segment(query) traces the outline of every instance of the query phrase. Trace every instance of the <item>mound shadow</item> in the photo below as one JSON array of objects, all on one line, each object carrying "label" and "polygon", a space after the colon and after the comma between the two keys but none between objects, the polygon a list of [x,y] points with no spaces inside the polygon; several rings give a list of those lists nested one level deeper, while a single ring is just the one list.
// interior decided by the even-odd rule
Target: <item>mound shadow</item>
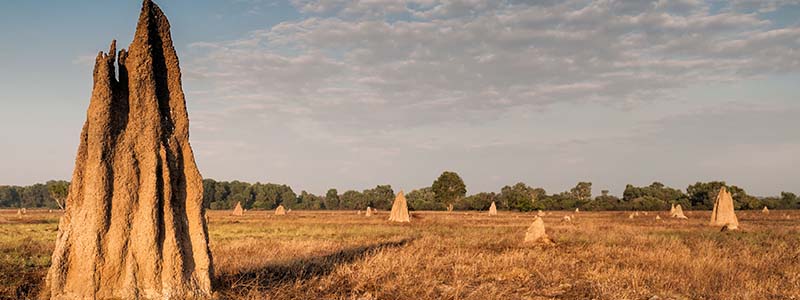
[{"label": "mound shadow", "polygon": [[216,274],[215,279],[215,290],[224,293],[239,291],[243,289],[268,289],[299,280],[304,280],[319,276],[329,275],[338,265],[350,263],[384,249],[403,247],[415,238],[407,238],[402,240],[379,243],[370,245],[350,248],[341,250],[327,255],[306,257],[266,265],[260,268],[250,269],[228,274]]}]

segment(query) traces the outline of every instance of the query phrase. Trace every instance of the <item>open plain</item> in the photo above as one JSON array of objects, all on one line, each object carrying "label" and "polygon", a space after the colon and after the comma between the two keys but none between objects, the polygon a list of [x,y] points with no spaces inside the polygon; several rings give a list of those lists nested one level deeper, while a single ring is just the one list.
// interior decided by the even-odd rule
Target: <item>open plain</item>
[{"label": "open plain", "polygon": [[[707,226],[710,211],[687,211],[688,221],[669,218],[667,212],[649,212],[630,219],[630,212],[548,212],[544,218],[548,234],[556,245],[525,244],[522,237],[536,214],[500,211],[495,217],[482,212],[413,212],[411,224],[392,224],[387,221],[388,212],[382,210],[370,218],[353,211],[293,211],[284,216],[275,216],[273,211],[246,211],[242,217],[232,216],[230,211],[207,211],[215,277],[215,295],[221,299],[800,299],[800,211],[773,211],[767,214],[756,211],[738,211],[741,231],[720,232],[719,228]],[[34,299],[41,288],[57,233],[59,213],[45,210],[29,210],[20,218],[15,210],[0,211],[0,299]],[[573,222],[561,222],[564,215],[575,215]]]}]

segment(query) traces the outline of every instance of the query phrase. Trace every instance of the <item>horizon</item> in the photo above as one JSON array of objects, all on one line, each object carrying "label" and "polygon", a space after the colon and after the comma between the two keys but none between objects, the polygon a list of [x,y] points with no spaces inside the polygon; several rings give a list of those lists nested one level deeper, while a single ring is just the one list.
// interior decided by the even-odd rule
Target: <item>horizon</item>
[{"label": "horizon", "polygon": [[[426,188],[431,188],[432,185],[416,187],[409,189],[401,189],[397,190],[389,183],[379,184],[372,187],[367,187],[360,189],[343,189],[336,187],[330,187],[324,191],[318,193],[301,189],[296,189],[288,184],[278,182],[244,181],[235,179],[231,180],[221,180],[206,177],[202,180],[211,180],[217,183],[229,183],[238,182],[250,185],[265,185],[272,184],[282,186],[286,186],[296,193],[306,192],[316,196],[324,197],[327,192],[332,189],[336,190],[338,195],[342,195],[346,192],[351,191],[361,192],[374,189],[381,186],[387,186],[394,191],[395,194],[402,192],[406,194]],[[758,198],[764,198],[777,197],[786,192],[796,194],[791,191],[778,191],[773,194],[763,195],[750,193],[745,187],[738,186],[727,182],[716,180],[709,180],[705,181],[697,181],[689,185],[690,186],[695,184],[720,182],[729,187],[734,186],[743,189],[750,196]],[[467,196],[471,196],[483,193],[492,193],[499,194],[501,189],[505,187],[512,187],[518,183],[522,183],[531,188],[542,188],[538,186],[533,186],[525,182],[515,182],[507,184],[495,191],[483,191],[469,192],[469,186],[467,185]],[[686,195],[688,187],[670,186],[659,181],[655,181],[650,183],[641,185],[631,185],[636,188],[647,187],[657,183],[662,184],[664,188],[673,188]],[[601,192],[608,191],[607,195],[622,198],[623,193],[615,194],[606,189],[601,189],[591,186],[591,193],[592,199],[601,196],[606,196]],[[53,179],[47,181],[39,182],[23,185],[14,185],[0,184],[0,187],[30,187],[39,184],[46,185],[50,182],[66,181],[68,184],[71,180]],[[558,191],[545,190],[547,195],[556,195],[562,193],[569,193],[574,186]],[[577,186],[581,182],[575,182]]]},{"label": "horizon", "polygon": [[[481,1],[469,8],[445,1],[399,1],[391,5],[346,2],[230,0],[226,1],[157,1],[171,22],[172,36],[180,59],[190,122],[192,148],[201,173],[206,179],[284,184],[319,195],[332,188],[361,191],[383,183],[405,192],[430,185],[445,169],[461,174],[469,194],[499,191],[501,187],[521,182],[555,193],[567,190],[580,181],[592,182],[595,196],[603,189],[620,196],[626,184],[645,186],[656,181],[681,190],[696,182],[724,181],[757,196],[774,196],[783,191],[800,193],[800,104],[797,97],[800,91],[800,3],[769,1],[623,3],[571,1],[533,5],[508,1]],[[116,38],[119,48],[128,48],[139,11],[138,3],[107,3],[88,1],[39,5],[32,1],[0,3],[1,40],[0,50],[0,98],[3,102],[0,143],[0,185],[28,185],[53,180],[70,180],[79,138],[89,101],[94,56]]]}]

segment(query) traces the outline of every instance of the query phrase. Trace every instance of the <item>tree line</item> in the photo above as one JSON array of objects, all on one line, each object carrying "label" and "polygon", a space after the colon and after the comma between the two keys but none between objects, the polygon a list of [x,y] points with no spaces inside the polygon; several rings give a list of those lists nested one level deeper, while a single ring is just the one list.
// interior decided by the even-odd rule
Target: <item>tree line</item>
[{"label": "tree line", "polygon": [[[602,190],[600,195],[592,196],[592,182],[580,182],[567,191],[549,194],[542,188],[529,186],[523,182],[505,186],[498,192],[482,192],[467,196],[466,186],[458,173],[445,171],[430,186],[412,190],[406,194],[410,210],[445,210],[451,207],[457,210],[487,210],[493,201],[499,209],[523,211],[544,210],[571,210],[577,208],[589,211],[616,210],[668,210],[672,204],[679,204],[686,210],[708,210],[712,208],[717,194],[721,187],[725,187],[731,192],[736,210],[759,209],[766,206],[771,209],[800,209],[800,198],[791,192],[781,192],[779,196],[759,197],[749,195],[743,188],[720,181],[698,182],[687,187],[685,191],[656,182],[648,186],[627,185],[621,198],[609,194],[607,190]],[[390,210],[396,193],[390,185],[382,185],[360,191],[350,190],[341,193],[333,187],[322,196],[303,191],[297,195],[289,185],[270,183],[250,183],[238,181],[218,181],[211,179],[203,179],[203,192],[204,207],[212,209],[231,209],[239,202],[246,209],[271,210],[282,204],[286,208],[302,210],[351,210],[369,207],[385,210]],[[28,186],[0,186],[0,208],[62,208],[67,195],[69,181],[49,181]]]}]

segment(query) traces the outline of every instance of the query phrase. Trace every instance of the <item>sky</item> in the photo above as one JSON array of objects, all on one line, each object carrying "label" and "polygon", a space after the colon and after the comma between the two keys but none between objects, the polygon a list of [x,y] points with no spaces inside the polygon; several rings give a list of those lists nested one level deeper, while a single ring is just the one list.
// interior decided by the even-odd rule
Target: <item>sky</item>
[{"label": "sky", "polygon": [[[606,189],[619,196],[626,184],[647,185],[655,180],[680,189],[698,181],[722,180],[760,196],[778,195],[781,191],[800,191],[800,0],[669,1],[497,0],[156,0],[171,22],[173,39],[180,58],[196,161],[204,178],[280,183],[321,195],[329,188],[361,190],[385,183],[406,191],[430,185],[443,170],[455,171],[463,177],[469,193],[496,191],[519,181],[555,193],[569,189],[579,181],[592,181],[595,195]],[[123,48],[132,40],[141,1],[0,1],[0,184],[25,185],[55,179],[69,180],[91,92],[93,60],[98,51],[106,51],[112,38]]]}]

